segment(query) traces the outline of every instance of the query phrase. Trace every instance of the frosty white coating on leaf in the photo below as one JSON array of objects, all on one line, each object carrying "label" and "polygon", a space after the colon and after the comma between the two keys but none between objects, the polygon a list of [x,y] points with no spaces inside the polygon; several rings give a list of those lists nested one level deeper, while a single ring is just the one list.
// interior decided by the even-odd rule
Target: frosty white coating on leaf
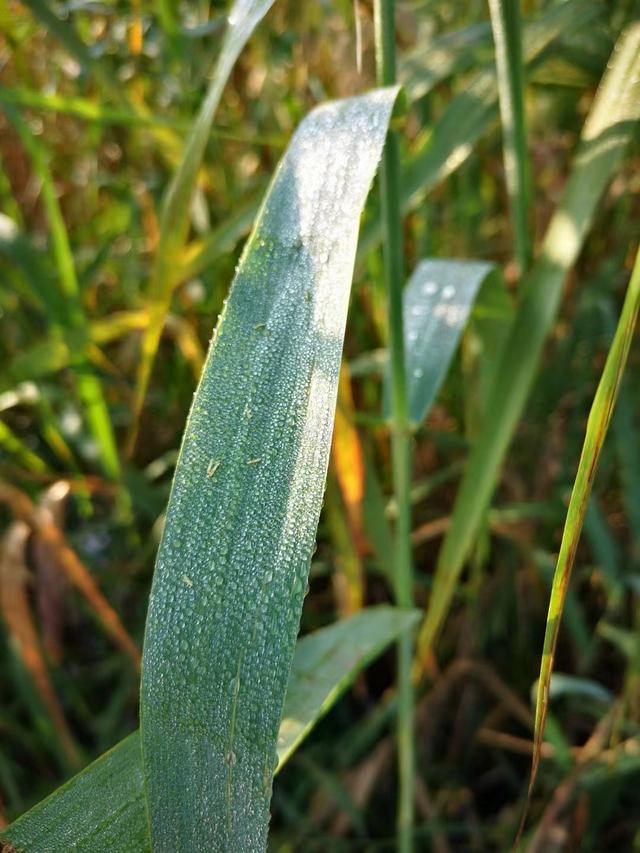
[{"label": "frosty white coating on leaf", "polygon": [[[444,379],[481,286],[495,266],[487,262],[479,261],[429,260],[421,261],[410,278],[403,294],[403,306],[407,383],[411,421],[417,424],[423,420],[435,398]],[[386,402],[390,399],[388,375],[385,390]]]},{"label": "frosty white coating on leaf", "polygon": [[[280,165],[238,269],[232,291],[215,335],[187,426],[155,572],[146,631],[142,685],[142,743],[153,850],[212,851],[251,851],[265,849],[277,733],[324,489],[344,331],[360,214],[382,150],[396,89],[389,89],[319,107],[302,123]],[[211,459],[220,463],[211,477]]]}]

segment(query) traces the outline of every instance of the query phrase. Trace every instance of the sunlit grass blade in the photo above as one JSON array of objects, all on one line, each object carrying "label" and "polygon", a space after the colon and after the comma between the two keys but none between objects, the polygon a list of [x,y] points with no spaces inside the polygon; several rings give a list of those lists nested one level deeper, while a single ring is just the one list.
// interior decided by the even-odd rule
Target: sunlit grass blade
[{"label": "sunlit grass blade", "polygon": [[472,450],[454,507],[451,525],[439,554],[432,592],[419,640],[419,652],[423,657],[431,649],[448,612],[458,579],[493,493],[502,464],[531,387],[545,339],[557,315],[566,274],[575,262],[585,240],[600,198],[619,164],[640,115],[640,25],[634,25],[622,34],[584,127],[574,166],[562,199],[549,225],[540,256],[524,282],[523,297],[505,345],[489,396],[488,417],[478,440]]},{"label": "sunlit grass blade", "polygon": [[[82,305],[81,296],[69,239],[45,151],[24,120],[12,107],[4,106],[8,116],[17,129],[22,141],[30,156],[35,171],[41,183],[42,200],[46,211],[51,237],[52,249],[57,268],[59,289],[64,298],[64,321],[60,327],[56,322],[55,327],[63,338],[67,328],[72,328],[80,338],[86,336],[88,322]],[[110,478],[117,480],[120,475],[120,466],[116,443],[108,408],[100,380],[88,366],[84,349],[81,345],[72,350],[72,361],[79,397],[82,403],[89,428],[98,448],[103,469]]]},{"label": "sunlit grass blade", "polygon": [[[155,573],[146,628],[141,696],[141,729],[152,838],[163,847],[258,850],[265,844],[277,732],[304,594],[326,476],[342,346],[360,216],[382,149],[397,89],[387,89],[317,108],[300,126],[280,164],[242,258],[224,311],[219,321],[185,433]],[[192,820],[199,813],[207,813],[208,821]],[[189,701],[175,701],[188,691]]]},{"label": "sunlit grass blade", "polygon": [[[0,85],[0,103],[13,104],[17,106],[29,107],[47,112],[69,115],[85,121],[97,124],[127,127],[145,127],[158,130],[167,129],[183,134],[189,131],[191,124],[187,119],[167,116],[147,111],[126,101],[118,108],[107,107],[100,101],[94,99],[43,92],[23,87],[9,89]],[[209,134],[211,138],[239,141],[281,149],[286,143],[285,137],[258,135],[250,135],[212,127]]]},{"label": "sunlit grass blade", "polygon": [[190,205],[215,114],[224,88],[235,62],[255,28],[271,7],[275,0],[234,0],[218,61],[198,116],[188,137],[180,165],[168,188],[163,200],[160,224],[160,239],[152,270],[148,296],[149,323],[143,337],[141,355],[133,407],[133,420],[129,442],[129,451],[134,449],[138,424],[165,318],[170,306],[172,293],[177,283],[176,273],[180,268],[180,260],[188,235],[190,223]]},{"label": "sunlit grass blade", "polygon": [[235,211],[218,227],[197,241],[193,241],[186,247],[183,258],[183,268],[180,274],[185,280],[199,275],[209,266],[222,255],[233,250],[241,238],[248,234],[260,207],[260,199],[252,198]]},{"label": "sunlit grass blade", "polygon": [[640,304],[640,252],[632,273],[618,325],[590,411],[582,450],[569,504],[551,592],[537,692],[533,756],[529,792],[531,796],[539,765],[549,698],[549,689],[561,619],[570,578],[602,447],[609,428],[635,328]]},{"label": "sunlit grass blade", "polygon": [[355,408],[348,366],[343,362],[340,375],[330,466],[335,484],[334,489],[328,488],[325,510],[336,550],[336,564],[341,573],[335,577],[336,591],[339,612],[344,616],[350,615],[362,608],[364,601],[364,576],[362,558],[367,548],[364,532],[362,506],[365,488],[365,469],[363,449],[354,419]]},{"label": "sunlit grass blade", "polygon": [[408,95],[413,100],[424,97],[438,85],[453,75],[476,67],[490,57],[491,39],[491,28],[487,22],[469,26],[454,32],[448,32],[426,43],[419,39],[418,45],[399,59],[399,79]]},{"label": "sunlit grass blade", "polygon": [[520,0],[489,0],[489,4],[496,54],[496,66],[503,140],[505,175],[515,242],[515,256],[521,275],[527,270],[531,253],[531,242],[529,224],[530,185],[524,88],[525,80],[522,52],[522,32],[520,12]]},{"label": "sunlit grass blade", "polygon": [[[414,150],[403,165],[401,186],[402,192],[401,200],[403,211],[414,209],[421,203],[425,195],[462,165],[471,154],[477,141],[496,121],[499,114],[497,81],[494,69],[486,69],[473,76],[462,92],[451,101],[437,122],[420,137]],[[584,0],[570,0],[559,6],[553,6],[525,29],[523,49],[525,65],[530,65],[564,33],[582,28],[598,14],[598,5]],[[359,246],[359,255],[363,255],[382,238],[382,224],[379,216],[368,221],[363,229]]]},{"label": "sunlit grass blade", "polygon": [[[151,850],[145,806],[139,735],[135,733],[124,740],[19,819],[0,835],[27,853],[59,853],[62,846],[87,853],[144,853]],[[401,612],[388,607],[379,607],[362,611],[350,618],[303,637],[296,646],[278,738],[278,771],[282,768],[317,721],[329,710],[348,688],[359,672],[403,632],[410,629],[419,617],[417,612]]]},{"label": "sunlit grass blade", "polygon": [[[426,416],[441,386],[483,283],[496,268],[493,264],[481,261],[438,260],[421,261],[409,279],[403,294],[403,308],[409,417],[414,426],[420,424]],[[386,412],[388,417],[389,407],[389,373],[385,378]]]}]

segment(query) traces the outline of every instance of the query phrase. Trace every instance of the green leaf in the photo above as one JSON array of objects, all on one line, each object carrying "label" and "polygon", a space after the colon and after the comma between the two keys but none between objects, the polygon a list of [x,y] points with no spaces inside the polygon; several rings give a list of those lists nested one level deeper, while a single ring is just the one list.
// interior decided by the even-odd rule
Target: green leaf
[{"label": "green leaf", "polygon": [[547,231],[540,256],[524,282],[523,296],[492,383],[485,426],[471,453],[455,504],[451,524],[438,557],[432,593],[419,639],[419,647],[422,655],[432,648],[449,609],[459,576],[491,499],[503,461],[529,393],[546,337],[556,318],[566,275],[575,262],[585,240],[601,196],[619,164],[640,113],[640,25],[634,25],[621,36],[586,123],[570,178]]},{"label": "green leaf", "polygon": [[214,338],[190,415],[175,478],[153,584],[146,629],[141,698],[141,730],[152,837],[161,848],[259,851],[265,844],[278,728],[301,611],[326,475],[347,307],[356,249],[359,219],[382,149],[396,92],[395,87],[319,107],[301,124],[281,162],[243,256]]},{"label": "green leaf", "polygon": [[[151,849],[145,807],[139,735],[135,733],[121,742],[16,821],[0,836],[27,853],[58,853],[69,850],[86,853],[145,853]],[[388,607],[375,607],[304,637],[297,643],[278,741],[278,770],[282,768],[318,719],[329,710],[363,668],[403,632],[411,628],[419,618],[416,611],[401,611]]]},{"label": "green leaf", "polygon": [[274,0],[234,0],[228,19],[228,24],[215,70],[199,113],[186,142],[183,157],[163,199],[158,250],[155,256],[149,290],[149,305],[150,321],[144,334],[134,402],[133,423],[130,444],[131,449],[135,441],[138,423],[166,315],[170,306],[172,293],[179,279],[180,260],[188,235],[190,220],[190,205],[215,114],[224,88],[236,61],[255,28],[273,5]]},{"label": "green leaf", "polygon": [[520,0],[489,0],[489,4],[496,54],[496,65],[503,138],[505,175],[515,238],[515,255],[521,275],[528,267],[531,251],[531,241],[528,221],[530,197],[528,156],[524,98],[524,70],[522,54],[522,41],[520,11]]},{"label": "green leaf", "polygon": [[46,151],[20,114],[11,105],[5,105],[4,110],[19,134],[22,142],[30,156],[34,171],[41,183],[42,200],[47,216],[53,253],[57,274],[57,285],[63,298],[64,318],[59,322],[53,322],[54,333],[65,341],[71,331],[75,340],[78,336],[82,341],[77,345],[70,346],[70,361],[74,371],[79,398],[82,404],[89,428],[100,453],[100,461],[105,472],[111,479],[118,480],[120,476],[120,465],[116,443],[108,408],[101,382],[88,365],[84,343],[88,338],[88,320],[84,311],[70,243],[52,175],[49,168]]},{"label": "green leaf", "polygon": [[[481,261],[429,260],[421,261],[410,278],[403,293],[405,355],[409,416],[413,425],[420,424],[426,416],[445,378],[477,296],[485,280],[496,269],[493,264]],[[385,413],[388,417],[390,393],[390,377],[388,371],[385,377]]]}]

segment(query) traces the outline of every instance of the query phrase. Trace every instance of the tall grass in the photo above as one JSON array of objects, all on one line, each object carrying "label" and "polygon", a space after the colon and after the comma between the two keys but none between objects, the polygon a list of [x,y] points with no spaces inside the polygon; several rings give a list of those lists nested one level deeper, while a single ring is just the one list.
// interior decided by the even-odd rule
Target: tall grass
[{"label": "tall grass", "polygon": [[[384,240],[384,255],[389,327],[389,345],[391,388],[391,431],[393,486],[397,510],[394,535],[394,562],[391,568],[396,602],[402,608],[412,608],[414,604],[413,589],[413,560],[410,543],[411,523],[410,487],[411,473],[411,453],[404,345],[403,314],[403,282],[402,223],[400,207],[400,169],[399,144],[395,133],[390,132],[387,137],[380,173],[380,186]],[[398,705],[397,739],[398,751],[399,802],[397,819],[398,833],[398,849],[403,853],[413,849],[413,832],[415,759],[414,752],[414,699],[411,672],[413,653],[413,639],[407,632],[399,640],[397,653]],[[395,0],[376,0],[374,8],[377,81],[380,86],[394,85],[396,81],[395,38]]]},{"label": "tall grass", "polygon": [[298,4],[235,0],[224,9],[137,0],[130,8],[29,1],[0,16],[0,356],[0,648],[0,847],[34,853],[174,850],[509,849],[516,838],[530,769],[525,841],[532,852],[581,835],[585,849],[632,849],[637,833],[638,713],[638,559],[637,389],[621,376],[638,368],[632,344],[640,296],[637,252],[634,136],[640,112],[640,30],[632,4],[571,0],[524,5],[495,0],[473,5],[372,3]]}]

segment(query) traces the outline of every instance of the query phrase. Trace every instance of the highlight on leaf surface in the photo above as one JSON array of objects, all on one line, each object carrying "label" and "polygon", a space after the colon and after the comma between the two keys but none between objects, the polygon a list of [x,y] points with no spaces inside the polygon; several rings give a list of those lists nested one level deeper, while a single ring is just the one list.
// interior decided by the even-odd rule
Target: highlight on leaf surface
[{"label": "highlight on leaf surface", "polygon": [[[396,94],[395,87],[318,107],[302,122],[281,162],[246,247],[210,349],[185,432],[155,572],[146,627],[141,694],[141,726],[144,770],[152,838],[158,844],[199,849],[261,850],[265,845],[279,720],[302,607],[326,477],[343,340],[360,215],[379,160]],[[194,822],[193,814],[208,816]]]}]

